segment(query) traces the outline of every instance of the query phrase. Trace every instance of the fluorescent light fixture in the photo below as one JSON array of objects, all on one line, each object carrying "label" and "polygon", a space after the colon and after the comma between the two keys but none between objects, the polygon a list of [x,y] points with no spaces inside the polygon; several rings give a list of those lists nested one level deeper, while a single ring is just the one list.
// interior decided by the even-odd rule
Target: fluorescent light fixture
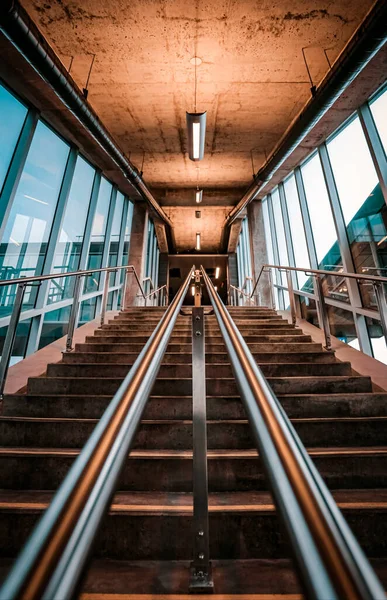
[{"label": "fluorescent light fixture", "polygon": [[220,267],[216,267],[215,274],[215,279],[219,279],[220,271]]},{"label": "fluorescent light fixture", "polygon": [[217,286],[214,286],[214,289],[217,293]]},{"label": "fluorescent light fixture", "polygon": [[202,201],[203,194],[203,190],[197,188],[195,192],[195,197],[196,203],[201,203]]},{"label": "fluorescent light fixture", "polygon": [[20,247],[21,244],[11,237],[10,236],[10,241],[15,245],[19,247]]},{"label": "fluorescent light fixture", "polygon": [[40,203],[44,205],[48,205],[48,203],[41,200],[35,198],[31,196],[24,194],[24,198],[25,197],[34,201]]},{"label": "fluorescent light fixture", "polygon": [[188,113],[187,111],[186,116],[188,144],[188,148],[189,158],[194,161],[198,161],[203,159],[204,153],[206,122],[206,112],[200,113]]},{"label": "fluorescent light fixture", "polygon": [[192,296],[195,296],[195,286],[192,286],[191,289]]},{"label": "fluorescent light fixture", "polygon": [[387,238],[387,235],[383,237],[377,244],[378,246],[382,244]]},{"label": "fluorescent light fixture", "polygon": [[196,248],[194,249],[199,250],[201,249],[201,235],[200,233],[196,233]]}]

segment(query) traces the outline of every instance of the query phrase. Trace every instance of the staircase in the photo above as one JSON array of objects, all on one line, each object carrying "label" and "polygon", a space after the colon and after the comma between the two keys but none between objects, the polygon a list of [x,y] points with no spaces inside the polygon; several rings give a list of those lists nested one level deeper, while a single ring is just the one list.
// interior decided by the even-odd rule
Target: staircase
[{"label": "staircase", "polygon": [[[230,313],[301,437],[383,582],[387,578],[387,393],[373,392],[370,378],[352,373],[351,364],[337,361],[333,353],[325,350],[270,309],[229,307]],[[188,568],[192,555],[192,475],[191,316],[179,316],[131,454],[122,473],[120,486],[96,543],[93,562],[84,585],[86,598],[98,599],[103,594],[186,594],[188,589]],[[6,396],[0,423],[0,571],[3,576],[44,509],[162,315],[163,308],[129,308],[76,347],[73,353],[64,355],[61,363],[48,365],[46,376],[29,379],[26,393]],[[262,594],[297,595],[300,591],[289,557],[290,553],[265,482],[215,316],[206,315],[206,353],[210,527],[210,552],[213,562],[215,592],[222,594]]]}]

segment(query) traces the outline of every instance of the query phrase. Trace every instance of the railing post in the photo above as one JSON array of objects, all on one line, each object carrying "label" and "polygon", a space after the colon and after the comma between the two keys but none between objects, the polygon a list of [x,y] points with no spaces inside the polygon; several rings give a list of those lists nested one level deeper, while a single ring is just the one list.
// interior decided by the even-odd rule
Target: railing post
[{"label": "railing post", "polygon": [[100,325],[103,326],[105,321],[106,310],[107,306],[108,294],[110,283],[110,275],[111,271],[105,271],[105,276],[103,292],[101,307],[100,318]]},{"label": "railing post", "polygon": [[79,308],[79,298],[81,290],[81,286],[83,279],[83,275],[77,275],[76,277],[73,296],[73,303],[71,309],[69,320],[67,337],[66,344],[66,352],[71,352],[73,349],[73,338],[75,329],[77,324]]},{"label": "railing post", "polygon": [[3,399],[6,379],[13,348],[16,337],[17,328],[22,308],[23,300],[26,287],[27,284],[23,283],[19,283],[17,289],[14,305],[7,331],[4,343],[0,364],[0,399]]},{"label": "railing post", "polygon": [[200,270],[196,270],[195,273],[195,292],[194,303],[195,307],[200,307],[201,305],[201,279]]},{"label": "railing post", "polygon": [[329,323],[328,313],[327,313],[322,284],[320,276],[315,274],[314,276],[315,280],[318,300],[318,307],[320,318],[320,323],[322,324],[322,328],[324,332],[325,340],[325,347],[328,351],[332,349],[330,328]]},{"label": "railing post", "polygon": [[386,345],[387,345],[387,306],[385,294],[384,289],[384,284],[381,282],[373,282],[374,289],[377,303],[380,316],[381,324]]},{"label": "railing post", "polygon": [[297,318],[296,311],[295,298],[292,279],[292,275],[290,271],[288,270],[287,269],[286,273],[288,288],[290,304],[291,313],[292,321],[293,324],[296,324]]},{"label": "railing post", "polygon": [[124,272],[124,279],[122,287],[122,291],[121,302],[120,310],[122,311],[125,309],[126,305],[126,295],[127,285],[128,273],[129,273],[128,269],[125,269]]},{"label": "railing post", "polygon": [[213,584],[211,564],[209,557],[208,487],[207,460],[206,397],[204,309],[200,305],[192,308],[192,387],[193,409],[193,536],[193,560],[191,564],[191,569],[189,589],[191,593],[213,593]]}]

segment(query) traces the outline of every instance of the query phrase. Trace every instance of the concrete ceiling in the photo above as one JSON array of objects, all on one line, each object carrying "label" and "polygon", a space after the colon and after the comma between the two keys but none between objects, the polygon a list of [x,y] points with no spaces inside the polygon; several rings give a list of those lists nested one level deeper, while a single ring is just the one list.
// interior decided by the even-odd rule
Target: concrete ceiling
[{"label": "concrete ceiling", "polygon": [[66,66],[71,65],[71,74],[81,88],[85,86],[93,55],[95,59],[89,83],[88,99],[104,123],[136,166],[143,169],[145,179],[165,207],[175,207],[169,214],[174,222],[177,251],[186,251],[194,247],[197,228],[194,213],[193,191],[197,178],[196,164],[188,159],[184,112],[194,110],[194,67],[189,60],[196,55],[204,61],[197,68],[197,110],[207,112],[206,155],[199,168],[200,185],[211,190],[204,198],[201,223],[203,252],[220,251],[221,226],[231,205],[236,204],[257,170],[310,96],[310,84],[302,53],[304,48],[313,83],[318,83],[329,68],[324,49],[330,61],[335,59],[372,4],[371,0],[199,0],[191,2],[183,0],[23,0],[22,3]]},{"label": "concrete ceiling", "polygon": [[212,187],[240,187],[248,184],[252,175],[251,151],[256,171],[310,94],[310,86],[302,54],[304,46],[313,81],[318,82],[327,69],[326,51],[332,62],[372,4],[371,0],[280,0],[276,2],[264,0],[111,0],[23,0],[23,4],[67,66],[73,57],[71,72],[81,89],[85,85],[92,56],[96,55],[89,85],[89,99],[105,124],[137,166],[141,167],[144,150],[144,177],[152,187],[186,187],[196,183],[196,168],[186,154],[185,112],[194,108],[194,67],[189,60],[196,55],[204,61],[197,69],[197,110],[207,110],[208,118],[205,159],[199,164],[201,185]]}]

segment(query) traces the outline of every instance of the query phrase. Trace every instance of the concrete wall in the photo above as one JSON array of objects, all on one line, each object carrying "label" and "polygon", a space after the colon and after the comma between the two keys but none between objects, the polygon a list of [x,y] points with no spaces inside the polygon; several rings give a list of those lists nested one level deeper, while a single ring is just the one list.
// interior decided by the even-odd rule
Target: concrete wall
[{"label": "concrete wall", "polygon": [[[248,216],[250,239],[251,254],[253,271],[253,279],[256,280],[258,278],[262,265],[268,262],[264,227],[262,205],[261,201],[253,201],[248,207],[247,212]],[[268,306],[270,305],[270,294],[268,284],[268,277],[265,273],[261,278],[263,284],[259,284],[258,289],[262,304]]]},{"label": "concrete wall", "polygon": [[[144,276],[144,257],[146,249],[148,218],[148,213],[146,207],[139,203],[134,205],[129,255],[128,260],[128,264],[134,266],[141,283]],[[142,303],[138,297],[139,289],[134,276],[128,274],[128,282],[126,292],[125,304],[127,307]]]}]

